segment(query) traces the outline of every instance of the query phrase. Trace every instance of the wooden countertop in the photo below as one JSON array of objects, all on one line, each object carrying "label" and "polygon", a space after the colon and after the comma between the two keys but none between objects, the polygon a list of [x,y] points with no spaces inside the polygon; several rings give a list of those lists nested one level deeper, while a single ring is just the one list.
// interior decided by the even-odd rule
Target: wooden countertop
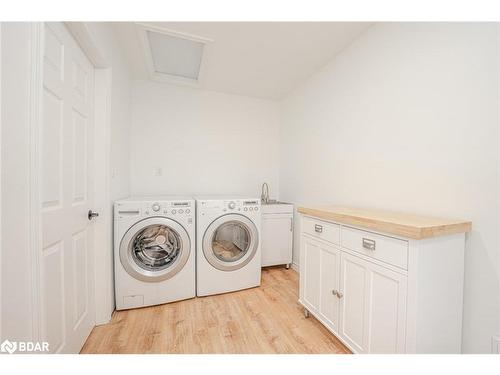
[{"label": "wooden countertop", "polygon": [[321,206],[319,207],[299,207],[298,212],[302,214],[322,219],[373,230],[402,237],[414,239],[422,239],[453,234],[468,232],[472,229],[472,223],[469,221],[445,219],[401,213],[348,207],[334,206]]}]

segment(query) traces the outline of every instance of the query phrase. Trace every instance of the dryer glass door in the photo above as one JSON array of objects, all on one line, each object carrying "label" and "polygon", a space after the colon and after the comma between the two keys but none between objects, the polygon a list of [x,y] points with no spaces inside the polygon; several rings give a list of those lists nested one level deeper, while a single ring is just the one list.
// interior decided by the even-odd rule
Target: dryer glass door
[{"label": "dryer glass door", "polygon": [[257,251],[259,241],[257,228],[253,222],[245,216],[238,214],[228,214],[220,217],[210,224],[205,233],[203,239],[203,252],[208,262],[217,269],[225,271],[230,271],[240,269],[250,262],[254,257]]},{"label": "dryer glass door", "polygon": [[251,242],[251,236],[248,227],[240,221],[227,221],[220,225],[214,232],[211,245],[215,256],[220,260],[224,262],[232,262],[241,259],[249,250]]}]

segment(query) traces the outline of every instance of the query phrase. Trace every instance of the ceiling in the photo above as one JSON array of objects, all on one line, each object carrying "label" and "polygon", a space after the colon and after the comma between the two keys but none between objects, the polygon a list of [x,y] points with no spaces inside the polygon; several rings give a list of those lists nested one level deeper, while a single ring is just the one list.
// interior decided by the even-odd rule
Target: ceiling
[{"label": "ceiling", "polygon": [[[227,93],[270,99],[280,99],[323,66],[347,45],[371,25],[370,23],[338,22],[154,22],[146,25],[161,28],[180,33],[184,33],[213,40],[205,46],[202,73],[199,84],[200,88]],[[152,79],[148,66],[148,62],[138,26],[131,22],[111,24],[129,62],[135,79]]]}]

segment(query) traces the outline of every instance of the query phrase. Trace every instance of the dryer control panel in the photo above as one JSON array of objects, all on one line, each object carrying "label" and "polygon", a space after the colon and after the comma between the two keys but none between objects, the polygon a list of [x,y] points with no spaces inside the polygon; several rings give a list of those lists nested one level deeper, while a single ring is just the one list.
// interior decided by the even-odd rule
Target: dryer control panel
[{"label": "dryer control panel", "polygon": [[232,200],[230,199],[228,200],[204,200],[198,201],[199,208],[200,210],[215,211],[219,211],[225,213],[235,212],[246,213],[255,212],[259,212],[260,208],[260,200],[256,199],[243,200],[241,199],[236,199]]},{"label": "dryer control panel", "polygon": [[258,200],[246,200],[242,202],[242,207],[243,211],[259,211],[260,207],[260,201]]}]

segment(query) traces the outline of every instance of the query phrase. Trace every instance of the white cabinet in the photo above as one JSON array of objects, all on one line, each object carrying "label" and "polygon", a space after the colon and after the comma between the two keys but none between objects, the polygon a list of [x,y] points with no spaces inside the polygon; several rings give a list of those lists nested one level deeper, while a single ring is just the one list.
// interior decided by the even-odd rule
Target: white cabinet
[{"label": "white cabinet", "polygon": [[367,331],[366,327],[368,311],[367,311],[369,287],[368,275],[368,271],[365,263],[355,257],[347,257],[343,253],[341,263],[341,275],[342,273],[340,297],[342,300],[340,309],[342,317],[340,329],[340,335],[350,347],[359,353],[363,353],[367,352]]},{"label": "white cabinet", "polygon": [[320,288],[320,248],[321,244],[319,241],[306,237],[303,238],[302,247],[301,258],[300,262],[303,266],[301,268],[305,277],[301,279],[301,289],[303,292],[303,302],[307,309],[312,312],[316,312],[319,310]]},{"label": "white cabinet", "polygon": [[263,267],[267,266],[280,265],[284,264],[288,266],[292,263],[293,220],[293,205],[285,204],[272,205],[262,205],[262,210],[261,231],[262,241],[261,248],[262,254],[261,258]]},{"label": "white cabinet", "polygon": [[301,216],[300,255],[300,303],[355,353],[461,353],[461,333],[463,280],[464,232],[439,237],[417,240],[391,236],[346,225],[317,219],[313,217]]},{"label": "white cabinet", "polygon": [[368,353],[405,353],[405,333],[407,290],[407,277],[367,261],[368,301],[366,313],[366,326],[368,341]]},{"label": "white cabinet", "polygon": [[308,311],[318,314],[324,323],[331,330],[337,332],[339,321],[339,300],[337,294],[339,290],[340,254],[340,250],[336,247],[323,241],[304,235],[302,239],[301,264],[301,273],[304,277],[300,277],[302,296],[302,302]]},{"label": "white cabinet", "polygon": [[358,353],[405,353],[406,290],[407,277],[348,253],[342,253],[341,260],[340,313],[341,318],[339,334],[346,343]]},{"label": "white cabinet", "polygon": [[320,244],[320,300],[319,313],[323,318],[325,323],[332,331],[337,332],[339,323],[339,301],[338,294],[340,289],[339,286],[340,260],[340,250],[334,246],[325,244]]}]

